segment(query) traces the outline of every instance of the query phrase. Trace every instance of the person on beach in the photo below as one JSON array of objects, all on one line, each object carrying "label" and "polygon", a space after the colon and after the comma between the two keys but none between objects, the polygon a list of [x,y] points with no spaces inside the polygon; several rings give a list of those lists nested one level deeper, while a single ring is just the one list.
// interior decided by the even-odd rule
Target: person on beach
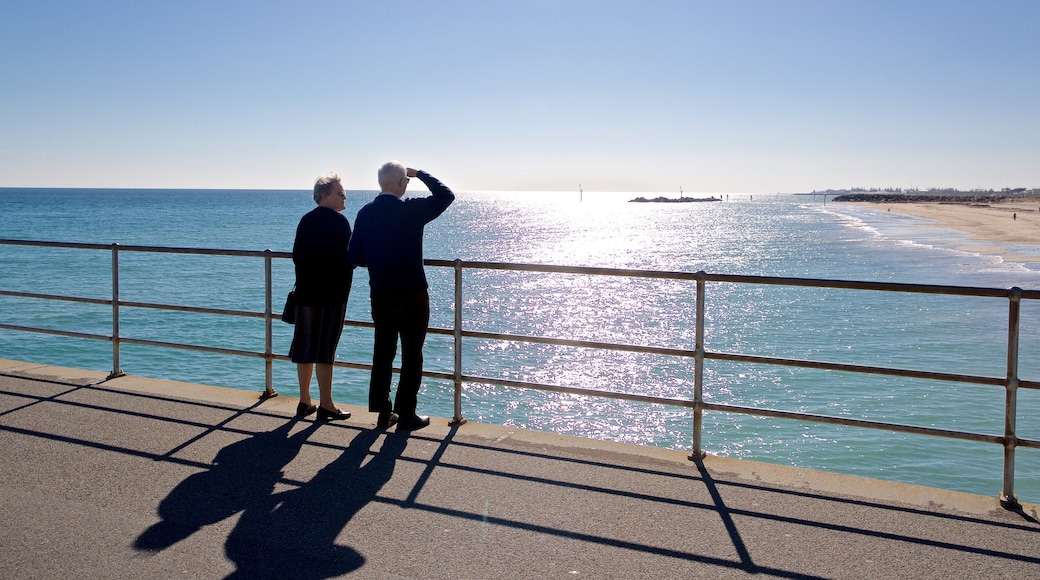
[{"label": "person on beach", "polygon": [[[422,350],[427,332],[430,315],[428,284],[423,265],[422,244],[425,225],[440,216],[454,200],[454,193],[437,179],[424,171],[407,168],[398,161],[384,163],[377,173],[381,193],[358,212],[349,248],[349,259],[354,265],[367,267],[370,281],[371,307],[375,338],[369,397],[369,411],[378,413],[377,427],[385,429],[396,423],[399,430],[421,429],[429,424],[429,417],[416,414],[417,398],[422,376]],[[403,200],[409,180],[416,176],[431,190],[431,196]],[[401,345],[401,372],[393,406],[390,399],[393,361],[396,355],[398,339]]]},{"label": "person on beach", "polygon": [[[337,173],[332,173],[317,178],[313,190],[313,199],[319,205],[302,217],[298,225],[292,252],[296,278],[295,292],[297,299],[295,330],[289,353],[291,359],[297,366],[300,394],[296,417],[306,417],[316,412],[318,420],[341,420],[351,417],[349,412],[341,411],[335,406],[332,396],[332,383],[335,355],[344,325],[346,307],[355,267],[348,260],[347,252],[352,233],[349,221],[341,213],[345,208],[346,195]],[[310,383],[315,366],[319,391],[319,404],[314,406],[310,394]]]}]

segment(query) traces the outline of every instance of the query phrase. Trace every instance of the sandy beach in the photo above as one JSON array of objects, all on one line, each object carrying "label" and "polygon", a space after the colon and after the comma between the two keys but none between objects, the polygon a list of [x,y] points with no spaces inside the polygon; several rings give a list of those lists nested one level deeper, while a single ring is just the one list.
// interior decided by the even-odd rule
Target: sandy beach
[{"label": "sandy beach", "polygon": [[[922,223],[920,227],[937,227],[953,229],[969,234],[971,238],[983,243],[975,244],[968,243],[960,249],[991,255],[999,255],[1006,260],[1040,264],[1040,200],[985,204],[937,203],[865,203],[867,206],[926,219],[934,222]],[[1024,254],[1021,250],[1022,245],[1036,248],[1034,255]],[[839,202],[845,203],[865,205],[861,202]]]}]

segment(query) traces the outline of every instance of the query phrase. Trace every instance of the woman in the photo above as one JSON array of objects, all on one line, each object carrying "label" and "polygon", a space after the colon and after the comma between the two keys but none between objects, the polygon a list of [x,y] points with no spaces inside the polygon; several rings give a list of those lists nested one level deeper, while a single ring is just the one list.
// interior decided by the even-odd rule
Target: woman
[{"label": "woman", "polygon": [[[300,393],[297,416],[304,417],[316,412],[318,420],[340,420],[349,418],[351,413],[338,410],[332,400],[332,379],[336,350],[344,325],[347,301],[352,281],[353,268],[346,256],[351,233],[350,223],[341,213],[345,208],[345,193],[336,172],[317,178],[312,195],[318,206],[300,219],[293,248],[296,279],[295,292],[297,300],[294,336],[289,352],[290,359],[297,364]],[[319,404],[314,406],[310,394],[311,377],[315,366],[319,390]]]}]

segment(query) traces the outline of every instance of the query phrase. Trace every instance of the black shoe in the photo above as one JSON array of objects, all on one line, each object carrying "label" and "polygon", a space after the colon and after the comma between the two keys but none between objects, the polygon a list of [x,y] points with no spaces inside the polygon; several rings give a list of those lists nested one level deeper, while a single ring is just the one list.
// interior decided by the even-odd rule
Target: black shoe
[{"label": "black shoe", "polygon": [[423,416],[412,414],[411,416],[405,417],[400,417],[397,426],[397,430],[417,430],[426,427],[430,424],[430,416]]},{"label": "black shoe", "polygon": [[387,411],[385,412],[380,412],[377,421],[377,428],[382,429],[386,429],[398,423],[399,417],[396,413]]},{"label": "black shoe", "polygon": [[351,416],[350,412],[336,410],[334,411],[329,411],[321,407],[317,407],[317,420],[345,420]]},{"label": "black shoe", "polygon": [[297,417],[305,417],[315,413],[318,409],[317,405],[298,403],[296,414]]}]

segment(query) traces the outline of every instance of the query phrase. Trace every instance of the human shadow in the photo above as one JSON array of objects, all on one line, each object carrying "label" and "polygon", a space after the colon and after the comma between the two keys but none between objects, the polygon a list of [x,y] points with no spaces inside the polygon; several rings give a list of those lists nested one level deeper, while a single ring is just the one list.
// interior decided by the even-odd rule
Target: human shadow
[{"label": "human shadow", "polygon": [[180,482],[159,504],[158,511],[161,520],[139,535],[134,544],[135,549],[146,551],[161,551],[192,535],[203,527],[222,521],[240,512],[249,512],[268,504],[271,500],[275,485],[282,478],[284,467],[294,459],[318,424],[313,424],[291,436],[289,434],[296,421],[291,421],[271,431],[257,434],[222,448],[214,459],[212,468],[192,475]]},{"label": "human shadow", "polygon": [[[372,501],[392,476],[397,458],[401,456],[407,444],[408,434],[373,430],[359,430],[340,456],[316,473],[312,479],[296,488],[273,496],[267,505],[245,511],[226,541],[225,554],[237,565],[237,570],[227,577],[232,579],[273,578],[314,579],[335,577],[358,569],[365,564],[365,557],[348,546],[337,544],[336,540],[352,517]],[[386,436],[378,452],[371,449],[381,436]]]}]

